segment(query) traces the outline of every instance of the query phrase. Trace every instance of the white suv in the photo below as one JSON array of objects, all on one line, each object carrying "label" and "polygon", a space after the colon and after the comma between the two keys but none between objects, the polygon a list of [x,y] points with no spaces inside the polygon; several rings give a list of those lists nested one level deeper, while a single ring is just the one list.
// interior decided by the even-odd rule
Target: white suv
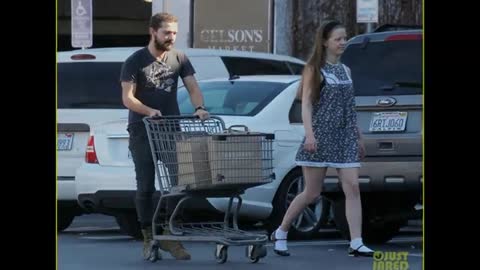
[{"label": "white suv", "polygon": [[[75,187],[75,172],[85,157],[85,152],[91,127],[97,123],[108,121],[123,120],[127,118],[128,113],[121,100],[121,89],[119,81],[121,66],[128,56],[141,47],[127,47],[123,48],[105,48],[57,52],[58,81],[57,126],[57,148],[58,164],[57,168],[58,200],[58,220],[57,227],[59,231],[66,229],[71,223],[76,215],[82,214],[84,210],[79,207]],[[185,49],[184,51],[189,58],[196,71],[195,75],[198,80],[219,77],[227,77],[257,74],[275,75],[286,74],[300,74],[305,62],[301,60],[287,56],[262,53],[200,49]]]}]

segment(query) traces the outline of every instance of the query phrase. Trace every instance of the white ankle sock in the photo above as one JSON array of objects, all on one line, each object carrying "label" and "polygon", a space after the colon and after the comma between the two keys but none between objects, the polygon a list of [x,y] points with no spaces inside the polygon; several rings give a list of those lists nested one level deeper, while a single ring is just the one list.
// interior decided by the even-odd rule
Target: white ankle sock
[{"label": "white ankle sock", "polygon": [[363,252],[372,252],[374,251],[370,249],[363,244],[362,238],[356,238],[351,240],[350,245],[351,248]]},{"label": "white ankle sock", "polygon": [[287,236],[288,232],[286,232],[278,228],[275,232],[275,238],[277,239],[275,242],[275,249],[285,251],[283,250],[288,250],[287,245],[287,241],[285,240],[277,240],[280,239],[287,239]]}]

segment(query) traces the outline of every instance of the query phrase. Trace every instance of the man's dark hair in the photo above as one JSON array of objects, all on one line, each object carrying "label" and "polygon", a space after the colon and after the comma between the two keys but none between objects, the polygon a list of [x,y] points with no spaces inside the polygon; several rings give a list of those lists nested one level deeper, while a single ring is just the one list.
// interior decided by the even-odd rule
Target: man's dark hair
[{"label": "man's dark hair", "polygon": [[178,21],[177,17],[171,14],[162,12],[163,13],[158,13],[152,16],[150,22],[150,27],[154,29],[155,31],[162,27],[162,23],[165,22],[167,23],[178,22]]}]

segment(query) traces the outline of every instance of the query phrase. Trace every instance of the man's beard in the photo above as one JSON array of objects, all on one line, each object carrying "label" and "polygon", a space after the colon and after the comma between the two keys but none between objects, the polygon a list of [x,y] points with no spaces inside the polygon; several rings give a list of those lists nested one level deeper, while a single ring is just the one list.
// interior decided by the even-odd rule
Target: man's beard
[{"label": "man's beard", "polygon": [[154,44],[156,49],[160,51],[169,51],[171,48],[171,46],[169,45],[173,45],[173,43],[172,41],[166,42],[161,43],[157,38],[158,37],[154,36]]}]

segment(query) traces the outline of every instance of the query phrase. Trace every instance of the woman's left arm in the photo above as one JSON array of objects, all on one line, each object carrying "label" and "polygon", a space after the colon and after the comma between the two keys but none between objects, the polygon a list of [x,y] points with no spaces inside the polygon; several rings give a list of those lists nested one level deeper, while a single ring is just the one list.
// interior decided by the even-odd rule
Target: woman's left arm
[{"label": "woman's left arm", "polygon": [[[363,159],[365,155],[365,149],[363,137],[362,133],[358,125],[358,123],[356,127],[359,141],[360,158]],[[351,78],[351,71],[349,67],[345,65],[347,71],[350,78]],[[353,101],[351,102],[354,102],[354,98]],[[356,106],[354,105],[353,105],[354,107]]]},{"label": "woman's left arm", "polygon": [[360,129],[357,124],[357,126],[356,127],[358,135],[358,143],[359,149],[360,159],[362,159],[364,158],[366,153],[365,148],[363,137],[362,133]]},{"label": "woman's left arm", "polygon": [[358,125],[356,127],[358,135],[360,141],[363,141],[363,136],[361,131]]}]

